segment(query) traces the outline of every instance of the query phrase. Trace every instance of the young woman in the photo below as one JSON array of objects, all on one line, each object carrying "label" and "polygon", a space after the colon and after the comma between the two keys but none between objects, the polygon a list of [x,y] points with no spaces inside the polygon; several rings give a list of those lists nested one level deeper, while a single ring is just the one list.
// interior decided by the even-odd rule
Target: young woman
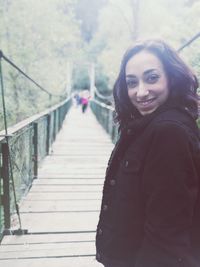
[{"label": "young woman", "polygon": [[198,116],[197,90],[198,86],[197,78],[189,68],[172,48],[163,41],[155,40],[148,40],[143,42],[138,42],[126,52],[123,58],[119,75],[114,86],[114,96],[116,113],[120,128],[120,137],[111,155],[106,172],[101,209],[96,237],[97,260],[107,267],[200,267],[200,195],[199,191],[200,171],[200,148],[199,131],[195,121]]}]

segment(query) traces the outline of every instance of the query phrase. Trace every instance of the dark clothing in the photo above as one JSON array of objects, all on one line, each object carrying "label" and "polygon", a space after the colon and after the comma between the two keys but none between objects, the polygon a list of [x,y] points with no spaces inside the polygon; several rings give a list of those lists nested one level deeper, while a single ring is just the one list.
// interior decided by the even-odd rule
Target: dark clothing
[{"label": "dark clothing", "polygon": [[86,113],[85,112],[88,106],[89,101],[88,98],[84,97],[81,98],[82,108],[82,113]]},{"label": "dark clothing", "polygon": [[99,221],[97,228],[96,241],[97,252],[96,257],[98,261],[109,267],[113,266],[128,267],[200,267],[200,202],[199,198],[200,160],[199,131],[194,119],[186,110],[171,107],[163,106],[151,114],[129,123],[122,131],[119,139],[111,155],[107,168],[103,191],[103,196]]},{"label": "dark clothing", "polygon": [[85,112],[88,106],[88,104],[82,104],[82,113],[86,113]]}]

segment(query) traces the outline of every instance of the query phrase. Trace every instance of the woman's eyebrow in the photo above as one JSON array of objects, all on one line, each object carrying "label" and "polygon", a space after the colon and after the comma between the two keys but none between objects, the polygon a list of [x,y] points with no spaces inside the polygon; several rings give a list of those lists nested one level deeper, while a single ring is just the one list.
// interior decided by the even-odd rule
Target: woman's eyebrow
[{"label": "woman's eyebrow", "polygon": [[[157,71],[157,69],[149,69],[145,71],[144,72],[143,74],[144,76],[152,72]],[[127,73],[126,78],[137,78],[137,76],[133,74],[128,74]]]},{"label": "woman's eyebrow", "polygon": [[126,78],[137,78],[137,76],[132,74],[128,74],[127,73]]},{"label": "woman's eyebrow", "polygon": [[145,71],[144,70],[144,75],[146,75],[152,72],[157,71],[157,69],[149,69]]}]

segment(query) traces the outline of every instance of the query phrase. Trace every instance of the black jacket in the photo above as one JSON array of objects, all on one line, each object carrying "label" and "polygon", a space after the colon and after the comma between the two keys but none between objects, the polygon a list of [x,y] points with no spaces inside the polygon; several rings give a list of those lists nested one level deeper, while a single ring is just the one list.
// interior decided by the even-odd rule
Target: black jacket
[{"label": "black jacket", "polygon": [[96,259],[106,265],[113,265],[121,263],[123,267],[196,267],[200,267],[200,202],[199,198],[200,160],[199,132],[195,121],[186,110],[169,107],[161,107],[151,114],[128,124],[122,131],[121,135],[111,155],[107,168],[103,191],[103,196],[99,221],[97,228],[96,241],[97,252]]}]

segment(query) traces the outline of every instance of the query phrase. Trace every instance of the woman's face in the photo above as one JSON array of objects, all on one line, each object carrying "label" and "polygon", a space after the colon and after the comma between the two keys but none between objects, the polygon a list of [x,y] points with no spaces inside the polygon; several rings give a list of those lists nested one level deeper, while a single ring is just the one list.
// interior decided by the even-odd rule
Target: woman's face
[{"label": "woman's face", "polygon": [[129,97],[131,102],[140,113],[141,115],[145,115],[149,114],[153,112],[161,105],[167,100],[169,93],[168,82],[166,74],[162,63],[159,58],[150,52],[143,50],[135,55],[127,62],[125,70],[127,88]]}]

